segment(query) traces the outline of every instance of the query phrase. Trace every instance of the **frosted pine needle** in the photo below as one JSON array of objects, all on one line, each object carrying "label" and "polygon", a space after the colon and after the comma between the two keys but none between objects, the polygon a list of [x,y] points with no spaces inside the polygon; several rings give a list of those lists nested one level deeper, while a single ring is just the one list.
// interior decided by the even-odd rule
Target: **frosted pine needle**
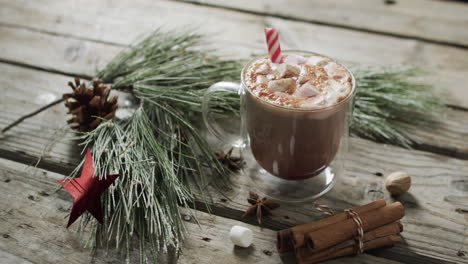
[{"label": "frosted pine needle", "polygon": [[351,132],[359,136],[377,141],[409,147],[416,141],[408,132],[408,126],[421,126],[430,127],[437,124],[437,119],[444,107],[442,100],[434,95],[432,86],[415,82],[414,77],[423,75],[425,73],[413,68],[392,68],[374,69],[361,67],[353,70],[358,87],[358,91],[356,97]]}]

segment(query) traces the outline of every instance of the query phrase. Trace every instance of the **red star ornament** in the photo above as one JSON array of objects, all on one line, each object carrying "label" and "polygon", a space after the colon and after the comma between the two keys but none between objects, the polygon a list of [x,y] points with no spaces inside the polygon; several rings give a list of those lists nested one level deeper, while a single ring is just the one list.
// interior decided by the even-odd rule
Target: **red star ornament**
[{"label": "red star ornament", "polygon": [[118,174],[112,175],[108,175],[104,178],[100,180],[99,177],[94,177],[95,170],[92,155],[90,150],[88,147],[83,168],[79,178],[60,180],[58,182],[74,199],[74,201],[67,228],[80,216],[87,210],[92,215],[102,224],[103,222],[103,215],[101,207],[100,196],[116,179],[119,175]]}]

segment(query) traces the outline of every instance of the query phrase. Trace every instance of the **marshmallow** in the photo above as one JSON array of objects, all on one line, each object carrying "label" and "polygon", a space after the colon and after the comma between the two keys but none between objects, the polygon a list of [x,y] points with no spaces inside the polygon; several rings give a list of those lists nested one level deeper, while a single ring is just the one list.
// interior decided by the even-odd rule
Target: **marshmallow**
[{"label": "marshmallow", "polygon": [[315,78],[315,67],[310,65],[303,65],[301,68],[300,75],[298,79],[299,84],[303,84],[312,79]]},{"label": "marshmallow", "polygon": [[303,75],[299,77],[298,80],[299,84],[303,84],[309,81],[310,80],[309,76],[305,75]]},{"label": "marshmallow", "polygon": [[319,94],[319,92],[310,82],[306,82],[306,83],[296,90],[295,94],[294,95],[301,98],[305,98],[314,96]]},{"label": "marshmallow", "polygon": [[307,61],[306,61],[308,65],[317,65],[321,62],[325,61],[326,59],[324,57],[318,56],[311,56],[309,57],[308,57]]},{"label": "marshmallow", "polygon": [[266,75],[266,77],[268,80],[272,80],[275,79],[275,75],[273,74],[270,74]]},{"label": "marshmallow", "polygon": [[329,62],[324,68],[328,76],[341,79],[342,78],[348,75],[348,71],[345,68],[338,64],[334,62]]},{"label": "marshmallow", "polygon": [[339,93],[342,88],[347,88],[339,82],[333,79],[332,79],[328,81],[328,90],[335,93]]},{"label": "marshmallow", "polygon": [[264,75],[269,74],[271,71],[271,67],[267,64],[262,64],[257,68],[256,73]]},{"label": "marshmallow", "polygon": [[253,236],[253,232],[248,228],[236,225],[231,228],[229,235],[230,239],[234,245],[242,247],[248,247],[252,244]]},{"label": "marshmallow", "polygon": [[264,75],[258,75],[256,78],[256,83],[261,84],[267,84],[268,82],[268,80],[266,76]]},{"label": "marshmallow", "polygon": [[313,97],[310,99],[302,101],[299,105],[304,108],[317,109],[321,108],[321,107],[325,106],[326,101],[324,97],[322,96],[316,96],[318,97]]},{"label": "marshmallow", "polygon": [[304,64],[307,60],[307,59],[301,56],[293,54],[290,54],[289,56],[288,54],[284,60],[284,63],[291,64],[291,65]]},{"label": "marshmallow", "polygon": [[291,77],[300,73],[300,68],[296,66],[289,64],[284,63],[280,65],[277,70],[280,78],[289,77]]},{"label": "marshmallow", "polygon": [[288,79],[271,80],[268,84],[268,89],[278,92],[284,92],[291,88],[293,86],[295,86],[295,81],[291,78],[286,78]]}]

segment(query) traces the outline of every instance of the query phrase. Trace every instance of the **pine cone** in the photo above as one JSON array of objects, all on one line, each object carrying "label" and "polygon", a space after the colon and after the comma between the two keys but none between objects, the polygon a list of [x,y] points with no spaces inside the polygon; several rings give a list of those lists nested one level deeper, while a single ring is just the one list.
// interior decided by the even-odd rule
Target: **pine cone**
[{"label": "pine cone", "polygon": [[72,118],[67,121],[70,124],[71,128],[83,132],[93,131],[104,119],[109,119],[113,117],[118,106],[117,103],[117,96],[113,96],[108,99],[111,89],[111,88],[105,86],[98,80],[93,81],[93,88],[87,88],[85,84],[80,82],[79,78],[75,78],[75,83],[68,82],[68,85],[73,89],[73,93],[66,93],[62,95],[65,100],[66,98],[65,105],[69,110],[69,114],[72,114]]}]

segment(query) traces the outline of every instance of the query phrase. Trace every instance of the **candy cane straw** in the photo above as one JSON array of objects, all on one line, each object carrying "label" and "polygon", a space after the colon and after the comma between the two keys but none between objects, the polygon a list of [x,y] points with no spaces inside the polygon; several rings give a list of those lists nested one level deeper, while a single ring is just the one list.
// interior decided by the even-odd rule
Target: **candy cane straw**
[{"label": "candy cane straw", "polygon": [[277,30],[273,28],[264,28],[269,55],[271,62],[276,63],[283,63],[283,58],[281,54],[281,50],[279,40],[279,35]]}]

